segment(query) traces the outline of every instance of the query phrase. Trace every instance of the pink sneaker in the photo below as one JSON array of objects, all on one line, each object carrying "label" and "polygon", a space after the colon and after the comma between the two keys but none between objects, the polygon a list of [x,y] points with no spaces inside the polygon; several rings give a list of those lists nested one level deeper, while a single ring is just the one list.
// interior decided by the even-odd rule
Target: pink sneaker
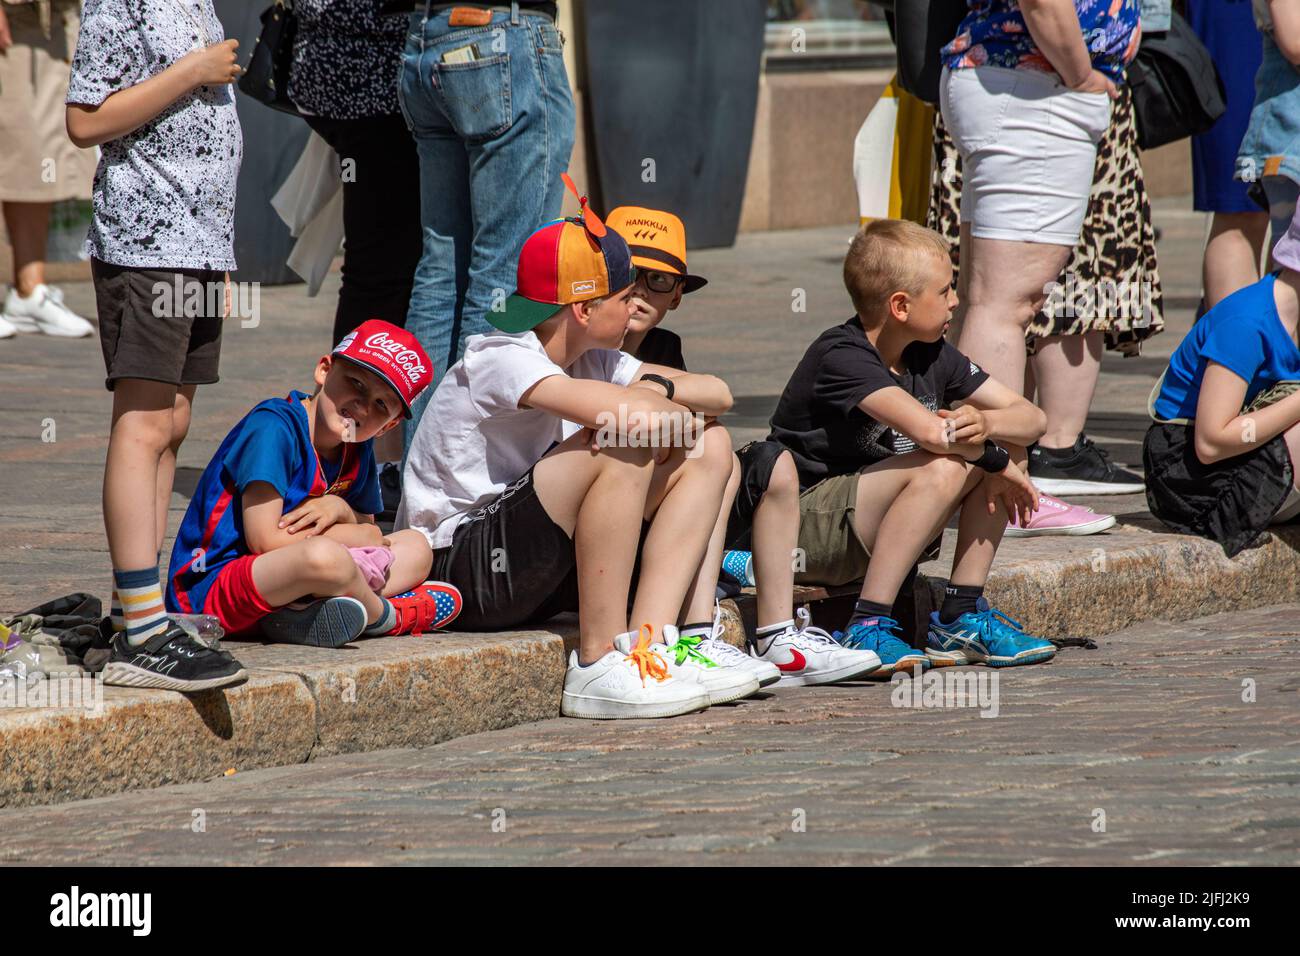
[{"label": "pink sneaker", "polygon": [[1096,513],[1092,509],[1077,505],[1073,505],[1050,495],[1039,493],[1039,508],[1022,528],[1015,519],[1009,521],[1004,537],[1022,537],[1052,535],[1089,535],[1108,529],[1117,522],[1114,515]]}]

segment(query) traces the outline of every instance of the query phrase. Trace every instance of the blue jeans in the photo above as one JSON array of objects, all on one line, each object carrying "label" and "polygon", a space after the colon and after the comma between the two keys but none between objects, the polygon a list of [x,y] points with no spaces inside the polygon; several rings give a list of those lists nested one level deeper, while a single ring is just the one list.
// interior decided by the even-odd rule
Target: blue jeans
[{"label": "blue jeans", "polygon": [[[563,60],[561,35],[549,18],[520,12],[516,4],[512,12],[495,11],[488,25],[451,28],[448,9],[427,17],[423,11],[412,14],[399,80],[399,103],[416,142],[419,159],[423,251],[415,275],[406,327],[418,337],[434,364],[435,386],[461,353],[466,337],[490,331],[487,315],[516,289],[517,259],[525,239],[540,226],[559,216],[564,189],[560,176],[567,169],[574,141],[575,111]],[[413,418],[405,424],[408,449],[432,387],[415,402]],[[443,62],[442,55],[473,44],[478,58],[464,62]]]}]

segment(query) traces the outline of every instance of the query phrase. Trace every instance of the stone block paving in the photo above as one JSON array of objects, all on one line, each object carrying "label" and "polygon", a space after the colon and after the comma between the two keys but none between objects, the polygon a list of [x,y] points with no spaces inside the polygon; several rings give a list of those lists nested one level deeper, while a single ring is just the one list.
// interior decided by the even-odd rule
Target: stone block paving
[{"label": "stone block paving", "polygon": [[[985,719],[977,708],[893,706],[894,688],[883,682],[786,690],[672,721],[605,722],[556,719],[460,738],[437,746],[334,757],[302,766],[238,773],[211,781],[68,804],[0,812],[0,862],[38,864],[906,864],[1285,865],[1300,862],[1300,607],[1292,604],[1177,623],[1151,622],[1102,638],[1096,651],[1068,649],[1050,664],[998,672],[997,717]],[[994,672],[970,667],[961,671],[988,680]]]}]

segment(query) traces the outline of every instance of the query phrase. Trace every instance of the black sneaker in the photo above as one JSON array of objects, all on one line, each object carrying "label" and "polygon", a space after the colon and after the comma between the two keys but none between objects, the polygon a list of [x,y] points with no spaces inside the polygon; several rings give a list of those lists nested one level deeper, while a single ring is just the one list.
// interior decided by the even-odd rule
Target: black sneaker
[{"label": "black sneaker", "polygon": [[340,647],[358,638],[367,627],[367,614],[364,606],[357,598],[338,596],[283,607],[262,618],[259,623],[262,636],[271,642],[334,648]]},{"label": "black sneaker", "polygon": [[1099,495],[1141,493],[1144,489],[1144,480],[1140,475],[1116,466],[1109,460],[1108,453],[1094,444],[1087,436],[1081,433],[1072,448],[1059,450],[1043,448],[1036,444],[1029,448],[1029,476],[1040,491],[1052,495]]},{"label": "black sneaker", "polygon": [[130,647],[125,632],[115,634],[110,641],[110,657],[103,670],[104,683],[109,685],[194,692],[244,683],[248,676],[242,665],[227,652],[212,650],[192,637],[173,621],[165,631],[152,637],[141,646]]}]

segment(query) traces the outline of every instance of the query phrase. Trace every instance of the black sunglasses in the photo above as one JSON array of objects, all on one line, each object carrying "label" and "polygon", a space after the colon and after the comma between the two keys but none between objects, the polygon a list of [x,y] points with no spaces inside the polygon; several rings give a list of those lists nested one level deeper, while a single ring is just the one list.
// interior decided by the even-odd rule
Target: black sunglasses
[{"label": "black sunglasses", "polygon": [[683,277],[663,272],[639,268],[637,272],[637,279],[643,279],[646,288],[653,292],[660,293],[668,293],[674,291],[678,284],[683,281]]}]

